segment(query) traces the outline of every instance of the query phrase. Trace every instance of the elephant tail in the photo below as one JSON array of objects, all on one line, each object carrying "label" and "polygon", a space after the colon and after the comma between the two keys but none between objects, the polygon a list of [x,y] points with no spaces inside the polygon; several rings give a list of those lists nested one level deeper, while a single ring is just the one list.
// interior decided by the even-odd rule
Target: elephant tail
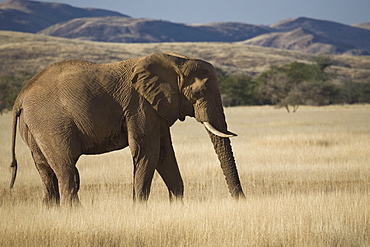
[{"label": "elephant tail", "polygon": [[10,189],[12,189],[14,185],[17,173],[18,164],[17,163],[15,151],[16,140],[16,136],[17,128],[18,118],[21,112],[21,111],[20,107],[16,107],[16,103],[13,108],[13,114],[12,133],[12,160],[11,164],[12,176],[10,184]]}]

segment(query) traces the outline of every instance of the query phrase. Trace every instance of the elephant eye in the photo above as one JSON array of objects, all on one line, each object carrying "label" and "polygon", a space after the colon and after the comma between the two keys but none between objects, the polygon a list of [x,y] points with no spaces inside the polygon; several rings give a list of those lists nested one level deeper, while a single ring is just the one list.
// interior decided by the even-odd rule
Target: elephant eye
[{"label": "elephant eye", "polygon": [[203,98],[207,95],[207,82],[210,80],[207,78],[195,78],[194,82],[191,86],[192,90],[192,96],[197,100]]},{"label": "elephant eye", "polygon": [[205,97],[206,91],[207,90],[204,89],[200,90],[194,93],[195,98],[198,99]]}]

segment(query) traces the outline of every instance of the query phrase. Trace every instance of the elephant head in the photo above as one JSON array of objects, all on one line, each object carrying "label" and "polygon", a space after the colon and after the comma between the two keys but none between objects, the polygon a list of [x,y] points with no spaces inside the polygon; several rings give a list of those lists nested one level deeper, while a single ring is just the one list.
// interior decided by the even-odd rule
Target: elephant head
[{"label": "elephant head", "polygon": [[133,76],[131,80],[133,87],[149,102],[162,118],[167,119],[169,127],[178,119],[183,121],[186,116],[194,117],[199,122],[204,124],[208,132],[219,160],[228,185],[229,191],[234,198],[244,197],[239,178],[229,138],[236,135],[228,131],[218,86],[216,73],[214,68],[210,63],[197,59],[193,59],[183,56],[171,53],[164,54],[152,54],[146,57],[139,59],[136,65],[133,69]]}]

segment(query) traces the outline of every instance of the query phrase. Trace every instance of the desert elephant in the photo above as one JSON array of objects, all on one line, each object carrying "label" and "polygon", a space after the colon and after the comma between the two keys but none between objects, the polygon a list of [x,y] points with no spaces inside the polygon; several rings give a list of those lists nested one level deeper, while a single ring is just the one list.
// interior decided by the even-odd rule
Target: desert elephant
[{"label": "desert elephant", "polygon": [[172,53],[159,54],[155,53],[144,57],[106,64],[97,64],[81,60],[70,60],[54,63],[33,77],[20,92],[13,106],[12,155],[12,173],[11,189],[14,184],[17,168],[15,153],[16,129],[18,118],[21,136],[30,149],[35,164],[42,179],[44,192],[43,202],[47,205],[59,204],[72,206],[79,203],[78,193],[79,187],[79,175],[75,164],[82,154],[100,154],[129,147],[133,158],[134,171],[133,192],[134,200],[148,200],[152,179],[156,169],[168,188],[170,197],[182,198],[184,187],[172,146],[170,128],[177,119],[184,121],[186,116],[194,117],[206,127],[219,159],[231,195],[235,198],[244,197],[232,151],[229,138],[235,134],[228,132],[214,68],[210,63],[197,59],[192,59]]}]

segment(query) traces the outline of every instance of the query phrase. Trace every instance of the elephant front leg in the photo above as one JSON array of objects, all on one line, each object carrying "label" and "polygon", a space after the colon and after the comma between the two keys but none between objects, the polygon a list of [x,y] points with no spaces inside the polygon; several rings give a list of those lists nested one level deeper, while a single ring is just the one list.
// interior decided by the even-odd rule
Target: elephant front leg
[{"label": "elephant front leg", "polygon": [[169,191],[170,202],[172,200],[172,194],[178,199],[182,200],[184,191],[184,186],[183,182],[176,159],[172,144],[169,127],[163,132],[163,136],[161,139],[160,152],[160,156],[158,164],[156,168],[158,172],[161,176],[167,187]]},{"label": "elephant front leg", "polygon": [[133,190],[133,195],[134,201],[144,201],[148,200],[152,181],[156,166],[158,162],[159,156],[159,139],[152,136],[145,135],[141,136],[136,136],[134,135],[129,138],[129,145],[133,158],[134,167]]}]

